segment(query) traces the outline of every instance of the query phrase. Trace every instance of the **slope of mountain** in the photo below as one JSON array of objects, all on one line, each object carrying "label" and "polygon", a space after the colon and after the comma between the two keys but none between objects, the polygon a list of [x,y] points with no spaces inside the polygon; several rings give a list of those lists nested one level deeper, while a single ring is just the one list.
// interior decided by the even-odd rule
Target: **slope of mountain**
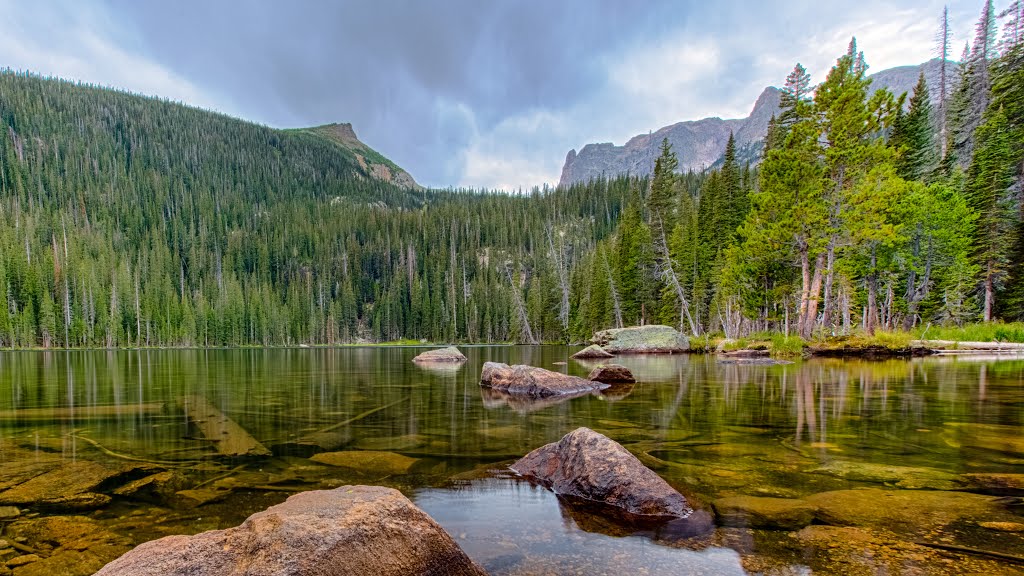
[{"label": "slope of mountain", "polygon": [[411,175],[391,161],[358,139],[350,123],[335,123],[321,126],[296,130],[302,132],[308,132],[325,138],[338,145],[345,151],[353,156],[363,175],[394,184],[401,187],[418,189],[420,188]]},{"label": "slope of mountain", "polygon": [[[155,98],[0,70],[0,347],[321,344],[406,338],[474,342],[561,340],[568,334],[554,297],[581,256],[612,232],[631,186],[625,179],[530,195],[490,194],[462,191],[413,190],[413,180],[397,166],[358,140],[347,124],[284,131]],[[562,253],[552,259],[551,238],[556,238]]]},{"label": "slope of mountain", "polygon": [[[749,116],[739,119],[706,118],[701,120],[686,121],[662,128],[650,134],[635,136],[621,147],[611,143],[587,144],[578,152],[574,149],[569,152],[564,163],[559,184],[565,186],[586,181],[601,176],[611,177],[622,174],[646,175],[651,173],[662,139],[667,138],[678,156],[680,171],[701,170],[713,166],[722,156],[730,133],[734,134],[740,159],[755,161],[760,155],[761,146],[771,116],[778,111],[780,89],[768,86],[757,99]],[[881,71],[871,76],[873,89],[888,88],[896,94],[911,91],[917,82],[920,71],[924,70],[933,102],[937,101],[938,93],[940,60],[932,60],[921,65],[897,67]],[[948,63],[948,73],[951,77],[956,64]]]}]

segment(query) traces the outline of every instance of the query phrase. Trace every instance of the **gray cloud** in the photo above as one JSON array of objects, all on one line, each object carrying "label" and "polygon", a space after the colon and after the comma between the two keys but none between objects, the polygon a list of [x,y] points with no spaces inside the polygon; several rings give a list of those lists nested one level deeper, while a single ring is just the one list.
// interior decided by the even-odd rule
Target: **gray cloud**
[{"label": "gray cloud", "polygon": [[[575,0],[326,1],[294,0],[139,2],[134,0],[58,1],[51,4],[0,0],[0,8],[14,26],[6,42],[0,37],[0,63],[151,92],[280,127],[306,126],[338,121],[351,121],[362,139],[409,170],[420,181],[430,185],[525,186],[555,181],[565,152],[590,141],[621,140],[675,121],[713,115],[743,115],[766,84],[779,84],[797,59],[822,75],[852,33],[859,36],[870,61],[890,66],[925,60],[941,2],[897,2],[865,0],[855,5],[818,2],[790,2],[777,6],[739,2]],[[967,23],[974,9],[956,3],[953,12]],[[872,29],[902,38],[872,37]],[[90,37],[103,46],[90,48]]]}]

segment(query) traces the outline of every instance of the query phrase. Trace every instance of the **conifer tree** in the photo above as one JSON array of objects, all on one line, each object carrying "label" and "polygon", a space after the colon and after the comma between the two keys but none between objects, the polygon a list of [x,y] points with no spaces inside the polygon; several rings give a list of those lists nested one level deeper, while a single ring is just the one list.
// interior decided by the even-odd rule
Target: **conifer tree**
[{"label": "conifer tree", "polygon": [[781,92],[779,106],[781,113],[777,120],[777,125],[784,132],[805,116],[806,105],[810,100],[812,90],[810,73],[798,62],[792,71],[787,77],[784,87]]},{"label": "conifer tree", "polygon": [[910,99],[910,109],[904,114],[901,106],[894,121],[890,144],[900,149],[901,156],[898,165],[898,173],[903,179],[923,181],[935,167],[934,133],[931,122],[931,106],[925,77],[922,71]]}]

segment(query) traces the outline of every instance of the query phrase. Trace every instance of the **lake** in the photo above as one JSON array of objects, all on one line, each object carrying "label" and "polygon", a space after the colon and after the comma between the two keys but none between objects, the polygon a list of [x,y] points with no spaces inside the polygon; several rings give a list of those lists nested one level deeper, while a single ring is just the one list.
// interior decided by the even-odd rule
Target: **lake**
[{"label": "lake", "polygon": [[[117,550],[154,538],[228,527],[298,491],[361,483],[397,487],[440,523],[475,560],[493,574],[843,574],[1023,573],[1024,539],[1024,359],[952,357],[879,361],[815,359],[780,366],[728,365],[711,356],[627,356],[616,359],[633,371],[639,383],[564,401],[524,402],[491,394],[477,385],[483,361],[522,363],[585,376],[593,365],[568,358],[578,347],[467,347],[465,365],[432,370],[412,364],[418,348],[275,349],[0,352],[0,565],[35,549],[42,560],[16,567],[14,575],[53,574],[58,558],[67,574],[88,574]],[[506,468],[512,461],[582,425],[616,439],[700,507],[710,510],[727,502],[777,503],[782,498],[805,502],[814,520],[735,518],[701,542],[661,542],[571,508],[550,493],[514,477]],[[186,419],[182,405],[197,396],[224,413],[272,453],[264,458],[227,458]],[[84,526],[103,537],[46,535],[68,525]],[[87,482],[96,465],[120,471]],[[324,452],[342,453],[330,465],[311,459]],[[20,515],[4,518],[3,505],[17,505]]]}]

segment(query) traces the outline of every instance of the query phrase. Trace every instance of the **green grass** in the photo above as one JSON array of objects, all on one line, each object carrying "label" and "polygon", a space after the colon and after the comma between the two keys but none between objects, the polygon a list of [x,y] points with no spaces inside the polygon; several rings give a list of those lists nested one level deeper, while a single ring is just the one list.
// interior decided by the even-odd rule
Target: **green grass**
[{"label": "green grass", "polygon": [[798,357],[802,355],[806,342],[798,336],[791,336],[787,337],[781,334],[775,334],[771,336],[770,350],[773,357]]},{"label": "green grass", "polygon": [[892,350],[904,350],[911,347],[911,342],[915,339],[913,335],[907,332],[894,332],[876,331],[874,335],[858,332],[847,336],[831,337],[813,342],[814,347],[826,349],[858,349],[881,348]]},{"label": "green grass", "polygon": [[1024,322],[1009,323],[994,322],[970,324],[959,327],[928,326],[916,328],[913,332],[914,338],[919,339],[959,341],[982,342],[1005,342],[1024,343]]}]

